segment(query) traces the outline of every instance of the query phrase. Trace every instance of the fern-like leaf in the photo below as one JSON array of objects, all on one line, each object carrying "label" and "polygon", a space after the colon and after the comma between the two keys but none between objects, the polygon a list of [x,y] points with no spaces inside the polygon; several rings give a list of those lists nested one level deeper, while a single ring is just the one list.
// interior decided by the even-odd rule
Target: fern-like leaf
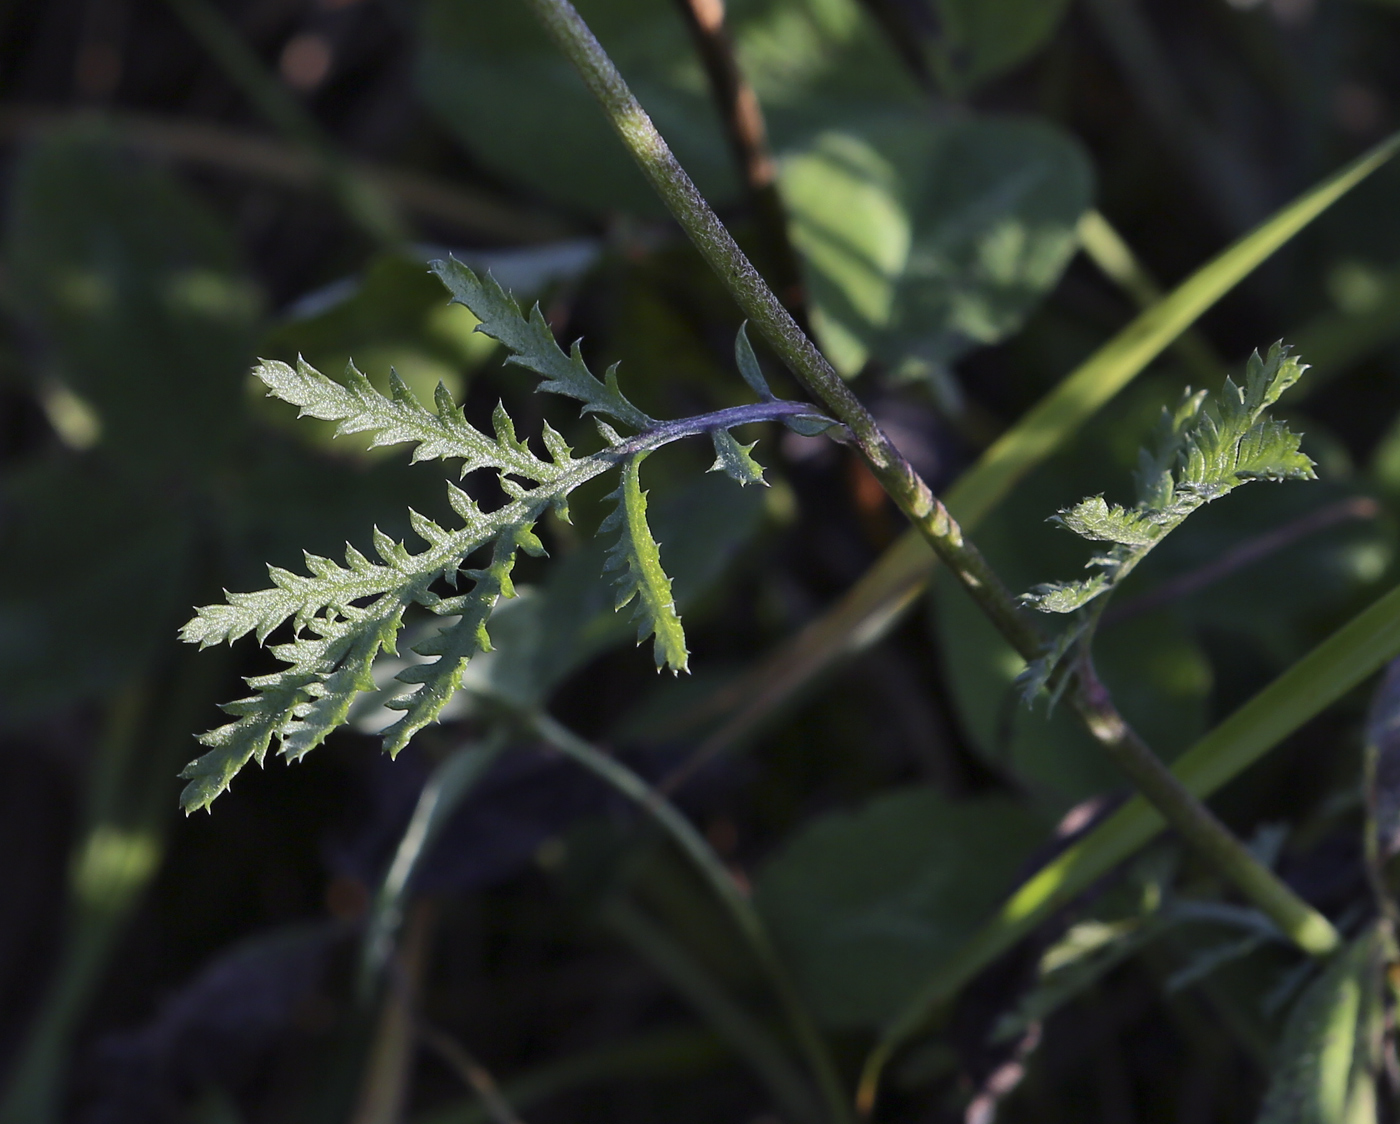
[{"label": "fern-like leaf", "polygon": [[479,653],[492,650],[486,624],[498,599],[515,597],[511,574],[518,548],[536,556],[544,551],[530,524],[525,524],[510,529],[497,538],[490,563],[485,569],[467,572],[475,583],[470,593],[440,602],[433,609],[440,615],[458,615],[458,619],[412,649],[419,655],[437,657],[429,663],[411,665],[396,677],[406,684],[417,684],[415,690],[386,704],[392,709],[404,712],[402,717],[383,732],[383,749],[394,757],[416,733],[435,720],[458,688],[469,660]]},{"label": "fern-like leaf", "polygon": [[550,478],[566,466],[537,459],[526,444],[517,440],[509,419],[501,407],[493,417],[497,435],[493,440],[469,424],[445,387],[439,384],[435,397],[436,413],[428,411],[395,372],[390,373],[391,396],[382,395],[352,363],[347,366],[344,384],[334,381],[299,359],[296,368],[277,361],[262,361],[253,372],[268,388],[269,394],[300,407],[300,415],[338,422],[337,435],[371,433],[371,448],[400,443],[417,443],[412,460],[463,458],[462,475],[487,467],[539,482]]},{"label": "fern-like leaf", "polygon": [[1102,497],[1091,497],[1053,516],[1053,521],[1086,539],[1114,544],[1107,553],[1093,557],[1089,564],[1103,571],[1080,582],[1043,584],[1022,598],[1041,612],[1071,613],[1114,589],[1170,531],[1197,509],[1252,480],[1312,479],[1314,463],[1300,451],[1300,437],[1264,413],[1306,368],[1278,342],[1264,359],[1256,351],[1248,361],[1244,387],[1227,378],[1219,397],[1207,405],[1205,395],[1187,393],[1174,411],[1164,410],[1157,429],[1155,448],[1140,454],[1138,476],[1139,502],[1131,508],[1108,504]]},{"label": "fern-like leaf", "polygon": [[537,304],[533,306],[527,319],[521,312],[518,304],[489,274],[483,278],[455,259],[433,261],[429,267],[451,292],[453,301],[464,305],[481,321],[476,330],[492,337],[514,353],[508,361],[545,376],[537,389],[570,397],[583,403],[583,412],[606,414],[636,429],[647,429],[656,422],[632,404],[619,390],[615,365],[609,368],[601,381],[585,365],[577,341],[566,355],[557,343]]},{"label": "fern-like leaf", "polygon": [[617,505],[600,526],[600,533],[619,532],[618,542],[609,551],[606,571],[616,571],[616,609],[635,601],[633,616],[638,626],[637,643],[642,643],[650,634],[655,636],[654,654],[657,667],[670,666],[674,673],[687,669],[688,657],[683,629],[675,608],[670,579],[661,567],[659,548],[646,522],[646,494],[640,488],[639,467],[646,454],[641,452],[624,463],[620,486],[609,496]]},{"label": "fern-like leaf", "polygon": [[[481,280],[457,262],[436,263],[434,269],[491,334],[515,353],[514,361],[544,376],[540,389],[575,397],[590,411],[643,429],[627,439],[595,415],[604,448],[577,458],[559,433],[544,425],[545,460],[535,454],[501,405],[492,416],[492,436],[472,426],[441,385],[430,412],[394,374],[389,395],[382,394],[351,364],[340,383],[304,364],[262,363],[256,372],[272,394],[300,407],[301,414],[337,422],[339,434],[369,433],[373,444],[413,443],[413,460],[461,458],[463,476],[481,468],[494,471],[508,502],[485,513],[465,491],[449,483],[449,500],[462,526],[448,529],[410,510],[412,530],[428,545],[416,552],[375,529],[373,558],[347,544],[344,563],[306,553],[304,574],[269,566],[270,588],[227,594],[224,604],[203,606],[181,631],[183,640],[205,647],[254,633],[260,644],[289,623],[292,637],[269,648],[283,668],[246,680],[253,693],[223,708],[232,720],[199,738],[208,751],[186,768],[182,803],[187,811],[208,807],[248,761],[262,763],[270,747],[295,760],[316,747],[345,722],[356,695],[374,689],[373,666],[382,653],[394,653],[405,615],[414,605],[448,619],[437,633],[414,650],[430,659],[399,674],[407,692],[387,705],[403,715],[383,732],[384,749],[392,755],[438,716],[459,685],[469,660],[491,647],[486,625],[498,599],[515,595],[510,576],[518,552],[543,553],[533,525],[551,507],[566,518],[570,491],[603,472],[622,467],[615,508],[602,530],[620,532],[606,568],[616,570],[617,608],[633,603],[639,642],[654,634],[657,667],[687,668],[687,651],[670,584],[646,520],[646,498],[640,487],[638,466],[650,450],[687,436],[712,435],[721,467],[742,483],[762,482],[762,469],[729,429],[758,420],[832,424],[819,414],[773,399],[742,334],[735,350],[742,374],[766,401],[677,422],[655,423],[621,396],[613,369],[600,381],[584,365],[576,344],[569,356],[560,350],[536,307],[528,319],[491,278]],[[489,546],[492,558],[483,569],[463,569],[470,555]],[[435,584],[456,588],[464,578],[470,587],[449,597],[434,591]]]},{"label": "fern-like leaf", "polygon": [[[1091,558],[1088,565],[1100,571],[1085,580],[1040,584],[1021,599],[1043,613],[1072,614],[1095,602],[1101,612],[1104,601],[1158,543],[1197,509],[1252,480],[1312,479],[1314,463],[1299,450],[1300,438],[1264,413],[1307,369],[1276,342],[1264,359],[1256,352],[1249,359],[1243,388],[1227,378],[1219,397],[1208,404],[1204,392],[1186,392],[1174,410],[1163,409],[1151,446],[1140,453],[1137,475],[1138,501],[1132,508],[1109,504],[1100,496],[1091,497],[1052,516],[1052,521],[1088,540],[1112,544],[1108,550]],[[1080,638],[1090,633],[1095,618],[1092,612],[1056,638],[1039,661],[1033,661],[1022,681],[1025,694],[1035,696],[1051,681],[1056,668]]]}]

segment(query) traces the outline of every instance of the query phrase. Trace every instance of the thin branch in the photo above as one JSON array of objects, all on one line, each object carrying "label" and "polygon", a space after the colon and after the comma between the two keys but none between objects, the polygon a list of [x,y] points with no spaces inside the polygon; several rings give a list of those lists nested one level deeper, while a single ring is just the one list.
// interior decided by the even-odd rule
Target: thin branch
[{"label": "thin branch", "polygon": [[741,72],[725,19],[724,0],[677,0],[709,79],[710,87],[737,165],[747,189],[774,289],[784,304],[800,322],[805,319],[805,299],[799,261],[788,235],[786,214],[777,186],[777,169],[769,145],[764,117],[755,91]]},{"label": "thin branch", "polygon": [[1220,873],[1232,882],[1302,950],[1316,956],[1328,955],[1340,945],[1340,937],[1329,921],[1301,898],[1244,847],[1203,801],[1199,800],[1117,713],[1088,656],[1077,661],[1071,702],[1111,758],[1176,831]]},{"label": "thin branch", "polygon": [[787,1052],[763,1024],[747,1012],[693,957],[655,922],[623,896],[607,902],[601,913],[602,921],[644,958],[714,1029],[746,1061],[768,1090],[779,1110],[795,1124],[822,1119],[822,1109],[804,1075],[794,1065]]},{"label": "thin branch", "polygon": [[[84,122],[96,121],[108,126],[116,142],[145,155],[177,160],[303,190],[322,188],[326,183],[317,160],[304,146],[209,122],[130,113],[95,113],[11,106],[0,109],[0,143],[24,139]],[[520,243],[537,243],[577,236],[581,231],[561,221],[511,205],[491,195],[400,168],[354,160],[349,165],[356,174],[392,198],[398,206],[429,220],[492,239]]]},{"label": "thin branch", "polygon": [[769,976],[800,1047],[807,1060],[834,1122],[849,1121],[850,1112],[837,1070],[824,1041],[807,1012],[756,910],[712,847],[681,812],[628,766],[598,749],[543,712],[522,715],[531,730],[557,750],[598,776],[642,808],[689,858],[728,911],[734,923]]},{"label": "thin branch", "polygon": [[1041,1041],[1041,1025],[1034,1022],[1017,1043],[1010,1057],[1000,1065],[986,1078],[978,1092],[969,1103],[964,1113],[964,1124],[993,1124],[1000,1102],[1019,1086],[1026,1074],[1026,1062]]},{"label": "thin branch", "polygon": [[454,1038],[421,1018],[416,1020],[416,1031],[420,1040],[440,1057],[478,1097],[487,1114],[495,1124],[523,1124],[490,1072]]},{"label": "thin branch", "polygon": [[1209,563],[1162,584],[1143,595],[1105,612],[1101,625],[1107,627],[1185,598],[1309,536],[1348,520],[1367,520],[1376,518],[1380,511],[1379,503],[1367,497],[1354,497],[1321,508],[1234,547]]},{"label": "thin branch", "polygon": [[266,68],[226,15],[207,0],[166,0],[169,7],[230,80],[266,120],[290,140],[304,147],[349,218],[377,243],[391,249],[400,248],[410,236],[396,208],[379,187],[362,176],[341,153],[334,142],[296,98]]}]

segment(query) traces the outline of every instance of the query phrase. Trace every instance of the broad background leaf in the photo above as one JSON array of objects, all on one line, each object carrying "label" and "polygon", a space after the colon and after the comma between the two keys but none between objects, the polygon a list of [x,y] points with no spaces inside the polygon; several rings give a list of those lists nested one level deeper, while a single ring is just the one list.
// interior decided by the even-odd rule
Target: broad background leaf
[{"label": "broad background leaf", "polygon": [[942,125],[921,116],[900,114],[870,119],[854,127],[826,130],[806,145],[788,150],[781,163],[780,184],[789,209],[793,240],[803,255],[818,340],[843,375],[854,375],[870,357],[893,366],[908,357],[913,370],[950,363],[975,347],[998,342],[1013,332],[1055,283],[1077,246],[1076,224],[1091,202],[1092,173],[1087,159],[1072,138],[1043,123],[1009,118]]},{"label": "broad background leaf", "polygon": [[[558,203],[599,212],[632,211],[658,218],[665,213],[565,58],[546,39],[527,6],[486,0],[431,0],[425,8],[419,86],[426,102],[488,168]],[[917,90],[857,0],[734,0],[725,7],[741,66],[761,100],[775,145],[780,149],[822,124],[853,117],[872,106],[913,105]],[[707,81],[676,6],[651,0],[582,0],[578,7],[692,177],[711,201],[723,205],[739,195],[730,152],[709,99]]]},{"label": "broad background leaf", "polygon": [[874,1027],[898,1010],[914,987],[985,918],[1010,888],[1029,851],[1044,838],[1044,827],[1034,815],[1005,798],[991,797],[951,802],[930,789],[889,792],[854,812],[837,812],[809,823],[758,874],[756,902],[820,1020],[833,1027]]}]

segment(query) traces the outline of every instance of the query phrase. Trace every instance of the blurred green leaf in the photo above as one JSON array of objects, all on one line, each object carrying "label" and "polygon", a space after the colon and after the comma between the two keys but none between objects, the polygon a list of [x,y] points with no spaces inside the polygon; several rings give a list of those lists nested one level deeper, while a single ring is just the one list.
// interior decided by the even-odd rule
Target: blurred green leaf
[{"label": "blurred green leaf", "polygon": [[1069,8],[1068,0],[935,0],[938,27],[930,52],[934,72],[949,93],[964,93],[1003,73],[1025,60],[1043,45],[1059,24]]},{"label": "blurred green leaf", "polygon": [[871,357],[891,366],[904,362],[907,376],[950,363],[973,348],[997,342],[1014,332],[1055,283],[1077,247],[1076,225],[1091,202],[1092,171],[1076,142],[1055,128],[1038,122],[1013,119],[941,124],[913,115],[887,115],[852,127],[828,130],[783,158],[779,180],[790,212],[793,239],[804,260],[818,339],[841,373],[850,377]]},{"label": "blurred green leaf", "polygon": [[954,803],[928,789],[908,789],[880,797],[858,811],[835,813],[816,820],[799,833],[758,875],[756,902],[818,1018],[833,1027],[874,1027],[899,1009],[915,986],[970,934],[1011,888],[1018,870],[1045,833],[1039,819],[1007,799],[986,797]]},{"label": "blurred green leaf", "polygon": [[173,627],[194,591],[189,569],[193,556],[193,528],[162,496],[134,504],[135,483],[94,463],[45,462],[7,477],[0,486],[0,504],[5,509],[0,552],[0,726],[28,721],[71,701],[115,688],[168,647]]},{"label": "blurred green leaf", "polygon": [[[1375,930],[1365,933],[1337,956],[1299,998],[1288,1018],[1258,1124],[1353,1124],[1375,1118],[1372,1062],[1367,1041],[1374,994],[1380,988]],[[1356,1109],[1370,1109],[1369,1117]]]},{"label": "blurred green leaf", "polygon": [[[1025,664],[985,619],[961,589],[941,571],[934,581],[937,633],[956,707],[974,748],[988,763],[1032,792],[1048,811],[1062,812],[1083,799],[1124,786],[1124,777],[1071,713],[1060,707],[1047,715],[1043,707],[1026,707],[1015,681]],[[1204,732],[1213,671],[1200,648],[1175,616],[1160,611],[1103,631],[1096,641],[1096,663],[1120,710],[1134,727],[1164,758],[1172,759]]]},{"label": "blurred green leaf", "polygon": [[[422,401],[431,401],[438,381],[444,382],[456,399],[461,397],[464,372],[476,368],[497,349],[494,340],[474,331],[479,321],[464,306],[448,303],[448,293],[423,260],[384,254],[370,262],[361,275],[328,289],[276,326],[264,340],[259,351],[267,358],[293,362],[300,354],[315,368],[338,378],[352,358],[382,393],[388,390],[388,371],[392,366]],[[266,410],[290,421],[296,412],[269,401]],[[303,436],[308,423],[302,421],[293,430]],[[317,426],[329,436],[332,426]]]},{"label": "blurred green leaf", "polygon": [[[629,211],[660,218],[665,212],[567,61],[546,39],[527,6],[486,0],[430,0],[424,11],[419,83],[425,101],[487,167],[553,201],[595,212]],[[730,0],[725,13],[740,65],[764,107],[774,147],[781,149],[820,126],[859,115],[873,106],[914,105],[918,92],[857,0]],[[581,0],[578,7],[700,189],[717,205],[732,201],[740,192],[730,152],[712,103],[707,80],[679,13],[672,4],[641,0]]]},{"label": "blurred green leaf", "polygon": [[208,463],[227,447],[241,415],[238,405],[260,311],[260,295],[237,265],[233,243],[216,219],[166,173],[123,157],[96,128],[77,127],[49,134],[25,154],[16,172],[7,224],[6,251],[12,306],[41,331],[51,366],[47,372],[90,404],[100,420],[103,445],[111,455],[143,463],[158,457],[183,472]]}]

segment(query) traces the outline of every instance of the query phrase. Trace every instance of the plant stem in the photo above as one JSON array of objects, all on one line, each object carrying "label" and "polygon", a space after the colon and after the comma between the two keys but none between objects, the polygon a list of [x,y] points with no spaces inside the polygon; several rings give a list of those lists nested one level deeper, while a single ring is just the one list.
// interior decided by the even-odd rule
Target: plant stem
[{"label": "plant stem", "polygon": [[786,214],[777,185],[777,168],[769,146],[765,122],[757,95],[740,70],[725,19],[724,0],[676,0],[702,61],[739,171],[745,183],[773,287],[787,307],[799,321],[805,320],[802,276],[797,255],[788,236]]},{"label": "plant stem", "polygon": [[1003,632],[1030,647],[1039,644],[1036,634],[974,545],[965,540],[960,527],[776,297],[690,179],[593,34],[568,0],[528,0],[552,38],[576,67],[635,161],[712,269],[718,274],[741,309],[802,385],[848,427],[863,459],[886,491]]},{"label": "plant stem", "polygon": [[491,1120],[498,1124],[523,1124],[489,1070],[452,1036],[419,1018],[415,1026],[418,1038],[437,1053],[475,1094]]},{"label": "plant stem", "polygon": [[[99,120],[112,127],[114,142],[132,150],[300,190],[326,188],[323,164],[299,141],[280,140],[253,131],[189,119],[125,112],[103,112]],[[406,168],[355,160],[348,165],[354,175],[380,190],[399,208],[470,235],[505,243],[537,243],[581,237],[580,226],[514,205],[486,191],[449,182]],[[91,112],[10,107],[0,110],[0,144],[52,133],[93,118]]]},{"label": "plant stem", "polygon": [[[637,164],[742,309],[808,392],[820,399],[849,430],[859,452],[879,482],[1006,639],[1029,662],[1043,651],[1042,637],[955,520],[774,295],[685,172],[611,60],[569,0],[528,0],[551,37],[575,66]],[[1224,872],[1307,951],[1318,955],[1331,950],[1338,938],[1330,924],[1236,842],[1234,851],[1225,844],[1230,834],[1198,799],[1163,782],[1164,766],[1119,715],[1102,685],[1093,680],[1078,685],[1075,703],[1089,730],[1134,779],[1143,778],[1152,787],[1145,792],[1173,827],[1212,861],[1224,861]]]},{"label": "plant stem", "polygon": [[607,782],[649,814],[691,860],[724,905],[739,930],[770,977],[798,1043],[812,1071],[833,1121],[842,1124],[850,1119],[850,1111],[838,1072],[827,1048],[798,995],[755,909],[711,846],[682,813],[628,766],[604,753],[543,712],[533,712],[523,716],[532,731],[556,749]]},{"label": "plant stem", "polygon": [[795,1068],[788,1052],[761,1022],[749,1014],[680,944],[625,897],[619,896],[608,902],[601,911],[601,921],[627,943],[697,1011],[749,1066],[768,1090],[776,1107],[791,1124],[807,1124],[824,1119],[824,1112],[803,1072]]},{"label": "plant stem", "polygon": [[1076,663],[1072,703],[1094,736],[1141,793],[1197,852],[1234,884],[1277,925],[1302,950],[1316,956],[1331,954],[1340,944],[1340,937],[1328,920],[1302,900],[1266,866],[1254,857],[1201,800],[1197,799],[1119,715],[1087,655]]}]

